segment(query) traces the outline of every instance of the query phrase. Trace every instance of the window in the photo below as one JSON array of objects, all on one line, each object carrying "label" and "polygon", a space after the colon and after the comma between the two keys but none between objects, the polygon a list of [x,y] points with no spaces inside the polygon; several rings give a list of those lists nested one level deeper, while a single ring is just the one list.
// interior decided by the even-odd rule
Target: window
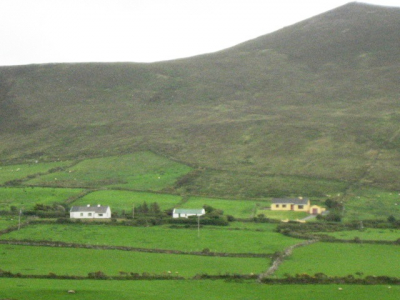
[{"label": "window", "polygon": [[302,205],[298,205],[298,209],[303,209],[305,207]]},{"label": "window", "polygon": [[92,216],[92,213],[88,213],[88,216]]},{"label": "window", "polygon": [[286,205],[282,205],[282,208],[286,208]]},{"label": "window", "polygon": [[279,208],[279,204],[276,204],[276,208]]},{"label": "window", "polygon": [[80,213],[80,216],[83,216],[83,213]]},{"label": "window", "polygon": [[102,217],[104,215],[102,214],[98,214],[99,217]]}]

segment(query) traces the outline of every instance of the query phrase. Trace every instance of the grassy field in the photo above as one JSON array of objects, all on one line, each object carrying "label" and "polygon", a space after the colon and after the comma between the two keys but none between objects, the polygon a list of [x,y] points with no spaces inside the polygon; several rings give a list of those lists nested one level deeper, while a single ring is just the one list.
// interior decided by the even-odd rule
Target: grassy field
[{"label": "grassy field", "polygon": [[70,161],[58,161],[60,162],[40,163],[21,164],[15,165],[8,165],[2,166],[0,163],[0,184],[3,184],[9,181],[23,179],[28,176],[32,176],[41,173],[46,173],[50,170],[55,168],[64,167],[72,163]]},{"label": "grassy field", "polygon": [[209,205],[214,208],[223,210],[225,215],[231,215],[238,218],[248,218],[252,217],[256,207],[267,206],[271,203],[268,201],[262,201],[240,200],[232,200],[218,199],[202,197],[190,197],[187,202],[180,206],[182,208],[192,208],[203,207],[203,205]]},{"label": "grassy field", "polygon": [[386,219],[392,214],[396,219],[400,219],[400,196],[399,192],[382,190],[371,188],[365,188],[352,191],[351,195],[345,200],[345,220],[379,219]]},{"label": "grassy field", "polygon": [[[397,300],[400,292],[400,286],[393,286],[389,288],[385,285],[370,286],[348,285],[344,286],[330,285],[263,285],[252,282],[246,282],[236,283],[219,280],[207,281],[130,281],[58,280],[36,279],[14,279],[0,278],[0,297],[21,300],[29,300],[33,299],[42,300],[68,300],[72,298],[82,300],[107,300],[111,299],[120,300],[142,299],[147,300],[187,300],[189,294],[191,300],[200,300],[207,299],[214,300],[225,299],[240,300],[249,299],[256,300],[275,299],[298,300],[304,299],[315,300],[330,300],[334,299],[353,300],[374,300],[378,299]],[[75,290],[77,294],[71,295],[66,292],[71,289]],[[337,290],[341,286],[344,290]]]},{"label": "grassy field", "polygon": [[[18,216],[0,216],[0,230],[2,230],[12,226],[18,225]],[[21,223],[22,222],[25,220],[23,216],[21,219]]]},{"label": "grassy field", "polygon": [[311,275],[320,272],[332,276],[346,276],[350,274],[357,277],[356,272],[362,272],[364,276],[371,275],[379,276],[383,275],[396,277],[400,277],[400,270],[397,265],[400,260],[400,252],[398,246],[363,244],[343,244],[321,243],[317,243],[311,245],[295,249],[292,255],[281,265],[276,274],[279,277],[287,273],[292,275],[304,273]]},{"label": "grassy field", "polygon": [[[261,199],[267,199],[271,197],[283,197],[303,195],[309,197],[325,198],[327,194],[335,194],[343,192],[346,188],[348,184],[346,182],[335,180],[329,180],[318,178],[310,178],[298,176],[287,176],[277,175],[269,176],[267,175],[263,176],[252,174],[231,172],[229,171],[209,170],[202,173],[189,184],[190,191],[196,194],[214,195],[216,197],[232,197],[244,199],[252,198]],[[285,170],[279,170],[281,173]]]},{"label": "grassy field", "polygon": [[56,173],[31,180],[27,184],[40,185],[62,186],[71,187],[80,186],[89,187],[122,187],[127,189],[144,190],[153,190],[157,191],[170,186],[181,176],[188,172],[192,169],[185,165],[177,163],[157,155],[150,152],[136,152],[136,153],[118,156],[112,156],[100,158],[87,159],[70,168],[65,171]]},{"label": "grassy field", "polygon": [[200,229],[200,237],[197,236],[197,229],[173,229],[166,227],[155,226],[153,227],[136,227],[89,225],[62,225],[58,224],[52,225],[44,224],[46,225],[31,225],[17,232],[15,231],[6,235],[0,236],[0,239],[19,239],[62,241],[67,242],[100,245],[114,245],[147,248],[153,248],[179,250],[186,251],[201,251],[206,248],[216,252],[249,253],[272,253],[282,250],[290,245],[297,243],[298,240],[284,236],[272,231],[265,231],[261,232],[250,230],[230,230],[224,227],[220,229],[216,228],[209,228],[205,227]]},{"label": "grassy field", "polygon": [[239,222],[235,221],[230,223],[229,228],[238,229],[252,230],[261,231],[267,231],[272,232],[276,229],[277,225],[278,224],[270,223],[265,223],[245,222]]},{"label": "grassy field", "polygon": [[120,212],[124,210],[131,213],[133,206],[137,207],[145,202],[149,205],[154,202],[157,202],[162,210],[170,209],[175,207],[181,200],[180,196],[164,194],[141,192],[122,191],[116,190],[101,190],[103,191],[98,191],[88,194],[74,202],[73,205],[99,204],[103,205],[107,205],[111,206],[113,212]]},{"label": "grassy field", "polygon": [[262,214],[266,217],[271,219],[286,220],[286,219],[293,220],[301,219],[306,217],[310,215],[309,214],[305,212],[285,211],[275,211],[263,209],[257,210],[256,216],[257,215]]},{"label": "grassy field", "polygon": [[[244,274],[259,273],[267,269],[270,263],[269,259],[263,258],[247,258],[213,257],[186,255],[147,253],[112,250],[102,250],[46,247],[5,245],[0,245],[1,261],[1,269],[15,273],[28,274],[49,274],[50,272],[60,275],[76,275],[85,276],[90,272],[101,271],[110,276],[118,276],[120,271],[125,272],[132,272],[141,274],[145,272],[152,274],[163,274],[167,275],[169,270],[174,275],[179,275],[185,277],[191,277],[197,274],[211,274],[215,275],[229,273]],[[30,259],[21,259],[28,257]]]},{"label": "grassy field", "polygon": [[33,208],[35,204],[39,203],[41,204],[50,205],[54,203],[60,203],[65,201],[70,197],[78,194],[83,191],[81,189],[59,188],[23,187],[5,187],[0,189],[0,210],[9,210],[10,206],[14,206],[20,209],[26,209],[28,210]]},{"label": "grassy field", "polygon": [[342,231],[332,232],[325,232],[321,234],[332,236],[338,239],[351,240],[357,237],[363,240],[377,240],[394,241],[400,238],[400,229],[381,229],[365,228],[367,229],[359,230]]}]

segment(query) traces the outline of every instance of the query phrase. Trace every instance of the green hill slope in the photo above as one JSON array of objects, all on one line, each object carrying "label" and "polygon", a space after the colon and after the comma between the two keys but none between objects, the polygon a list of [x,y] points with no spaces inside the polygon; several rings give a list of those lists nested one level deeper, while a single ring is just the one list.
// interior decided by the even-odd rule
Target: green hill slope
[{"label": "green hill slope", "polygon": [[[389,189],[400,189],[400,109],[399,105],[400,85],[400,9],[352,3],[273,33],[217,53],[179,60],[149,64],[122,63],[98,64],[51,64],[0,68],[0,159],[5,164],[32,159],[46,160],[116,155],[141,150],[151,150],[199,169],[195,177],[185,183],[187,191],[198,194],[261,197],[278,194],[303,193],[310,187],[322,195],[326,182],[343,185],[374,185]],[[276,177],[290,183],[290,190],[275,184]],[[300,182],[298,188],[292,184],[293,180]]]}]

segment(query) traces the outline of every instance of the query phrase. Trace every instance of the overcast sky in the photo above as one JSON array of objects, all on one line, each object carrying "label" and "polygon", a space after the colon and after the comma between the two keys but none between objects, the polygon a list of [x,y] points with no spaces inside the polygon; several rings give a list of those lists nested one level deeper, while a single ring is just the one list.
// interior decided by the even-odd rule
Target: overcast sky
[{"label": "overcast sky", "polygon": [[[61,62],[149,62],[174,59],[217,51],[277,30],[350,2],[345,0],[273,0],[96,0],[0,0],[0,65],[13,65]],[[390,6],[400,6],[400,0],[369,0],[361,2]]]}]

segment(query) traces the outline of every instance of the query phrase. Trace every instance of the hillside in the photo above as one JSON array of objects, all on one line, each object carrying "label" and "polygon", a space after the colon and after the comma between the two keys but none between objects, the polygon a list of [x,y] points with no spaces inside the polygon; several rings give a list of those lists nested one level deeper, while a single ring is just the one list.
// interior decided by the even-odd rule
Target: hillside
[{"label": "hillside", "polygon": [[308,188],[316,191],[313,196],[322,196],[324,186],[340,184],[344,190],[354,185],[371,185],[389,189],[400,189],[400,102],[400,9],[352,3],[270,34],[217,53],[173,61],[148,64],[124,63],[96,64],[58,64],[0,67],[0,161],[4,164],[35,160],[48,161],[63,159],[118,155],[141,150],[150,150],[199,169],[183,186],[188,193],[252,198],[302,193]]}]

